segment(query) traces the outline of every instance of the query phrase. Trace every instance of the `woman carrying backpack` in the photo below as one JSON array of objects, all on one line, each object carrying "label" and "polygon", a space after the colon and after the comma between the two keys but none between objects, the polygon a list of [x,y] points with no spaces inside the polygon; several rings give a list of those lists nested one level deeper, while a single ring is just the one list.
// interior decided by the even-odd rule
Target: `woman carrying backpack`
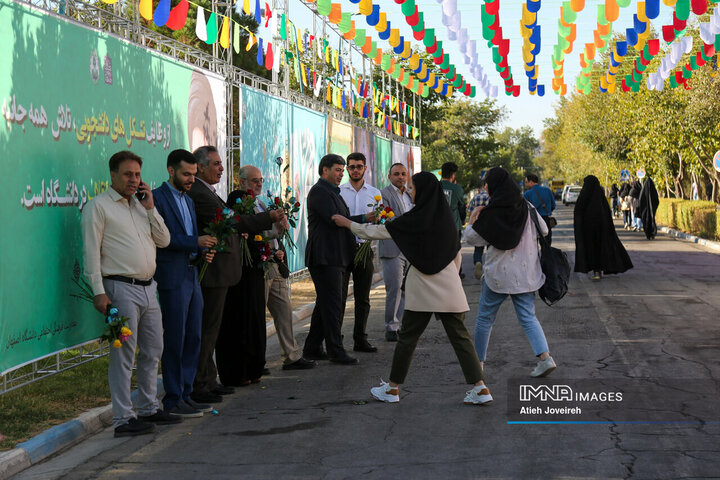
[{"label": "woman carrying backpack", "polygon": [[[499,307],[507,297],[511,298],[519,321],[539,362],[531,373],[532,377],[545,377],[557,367],[550,354],[544,332],[535,314],[534,300],[536,291],[544,284],[545,276],[541,269],[537,238],[539,234],[546,237],[548,231],[545,223],[534,208],[524,199],[520,190],[507,171],[499,166],[489,171],[485,177],[485,186],[490,196],[487,206],[474,210],[463,237],[471,246],[488,246],[483,267],[482,287],[475,330],[475,348],[481,362],[485,361],[490,335]],[[541,232],[538,232],[530,215],[536,215]]]}]

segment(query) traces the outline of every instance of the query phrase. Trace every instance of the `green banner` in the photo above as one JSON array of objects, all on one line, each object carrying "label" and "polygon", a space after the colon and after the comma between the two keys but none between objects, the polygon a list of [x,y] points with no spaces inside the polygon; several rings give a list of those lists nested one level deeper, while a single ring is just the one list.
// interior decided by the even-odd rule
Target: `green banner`
[{"label": "green banner", "polygon": [[0,214],[4,222],[0,275],[0,374],[41,357],[99,337],[105,320],[88,304],[70,296],[80,291],[71,280],[82,273],[81,212],[89,200],[109,187],[108,157],[119,150],[131,150],[143,158],[143,180],[155,187],[167,178],[166,155],[175,148],[193,148],[208,143],[216,144],[223,153],[225,123],[224,81],[163,56],[48,13],[5,0],[0,0],[0,37],[4,42],[0,54],[0,103],[2,107],[0,133],[6,182],[0,193]]},{"label": "green banner", "polygon": [[[375,139],[375,160],[376,170],[379,172],[389,172],[390,167],[392,164],[392,152],[391,148],[392,142],[382,137],[376,136]],[[381,175],[376,178],[375,186],[380,189],[381,189],[389,185],[389,181],[386,175]]]}]

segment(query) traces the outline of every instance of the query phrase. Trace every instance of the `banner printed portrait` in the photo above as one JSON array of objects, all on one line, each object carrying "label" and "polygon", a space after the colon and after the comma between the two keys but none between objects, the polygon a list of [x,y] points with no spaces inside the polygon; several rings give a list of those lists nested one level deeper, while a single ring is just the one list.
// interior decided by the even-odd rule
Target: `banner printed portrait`
[{"label": "banner printed portrait", "polygon": [[413,172],[414,162],[412,158],[410,146],[399,142],[393,141],[392,144],[392,163],[401,163],[407,167],[409,175],[412,175],[416,172]]},{"label": "banner printed portrait", "polygon": [[293,255],[289,255],[289,266],[292,272],[305,269],[304,253],[307,240],[307,218],[306,201],[309,190],[319,180],[318,169],[320,161],[325,154],[326,136],[326,120],[325,116],[298,106],[292,106],[292,111],[290,153],[292,177],[292,185],[301,203],[301,207],[298,217],[298,227],[292,232],[297,248]]},{"label": "banner printed portrait", "polygon": [[421,147],[416,146],[412,146],[410,152],[412,156],[413,162],[414,162],[412,170],[413,174],[418,173],[422,171],[421,152]]},{"label": "banner printed portrait", "polygon": [[241,165],[253,165],[260,169],[264,179],[262,201],[268,203],[269,199],[267,194],[268,190],[273,197],[281,195],[284,188],[289,184],[290,178],[289,157],[288,146],[289,112],[289,104],[285,101],[250,88],[242,87],[242,125],[241,129],[242,133]]},{"label": "banner printed portrait", "polygon": [[375,136],[375,163],[377,175],[376,176],[376,188],[381,189],[389,185],[388,174],[393,161],[391,147],[391,141],[381,137]]},{"label": "banner printed portrait", "polygon": [[357,126],[353,126],[353,151],[362,153],[365,155],[367,168],[364,178],[367,183],[371,185],[375,185],[375,155],[374,134],[373,134],[366,130]]},{"label": "banner printed portrait", "polygon": [[[327,154],[333,153],[341,156],[346,160],[347,155],[353,151],[353,127],[349,124],[327,117]],[[347,182],[349,177],[346,169],[341,183]]]},{"label": "banner printed portrait", "polygon": [[[0,105],[0,141],[5,169],[4,188],[0,190],[0,213],[5,223],[5,247],[0,254],[0,373],[64,349],[97,338],[104,328],[104,318],[88,303],[70,296],[81,292],[74,282],[82,273],[82,243],[80,227],[81,212],[90,199],[109,188],[108,158],[117,151],[130,150],[143,157],[142,180],[155,188],[167,179],[166,158],[172,149],[189,147],[189,138],[218,143],[224,153],[224,120],[225,104],[223,83],[220,79],[118,39],[8,0],[0,0],[0,35],[5,45],[0,51]],[[202,111],[207,117],[199,124],[188,121],[188,116],[197,117],[194,111]]]}]

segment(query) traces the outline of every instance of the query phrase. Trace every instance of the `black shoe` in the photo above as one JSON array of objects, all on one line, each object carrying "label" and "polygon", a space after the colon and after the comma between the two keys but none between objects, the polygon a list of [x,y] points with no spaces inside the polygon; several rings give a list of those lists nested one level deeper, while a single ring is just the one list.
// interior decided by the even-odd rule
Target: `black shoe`
[{"label": "black shoe", "polygon": [[265,376],[270,375],[271,373],[269,369],[265,367],[262,371],[262,375]]},{"label": "black shoe", "polygon": [[363,340],[359,342],[356,342],[353,349],[354,351],[371,353],[376,352],[377,352],[377,347],[371,345],[367,340]]},{"label": "black shoe", "polygon": [[155,424],[132,418],[127,423],[114,429],[114,437],[134,436],[152,433],[156,430]]},{"label": "black shoe", "polygon": [[318,352],[304,352],[303,355],[304,358],[310,360],[326,360],[329,358],[326,352],[325,352],[321,350]]},{"label": "black shoe", "polygon": [[147,416],[139,416],[139,419],[144,422],[149,422],[158,425],[174,424],[181,423],[183,419],[181,416],[158,409],[154,414]]},{"label": "black shoe", "polygon": [[398,340],[398,332],[396,331],[386,331],[385,336],[386,341],[391,342],[397,342]]},{"label": "black shoe", "polygon": [[234,394],[236,390],[232,387],[230,387],[222,385],[219,385],[210,392],[216,395],[227,395]]},{"label": "black shoe", "polygon": [[207,404],[222,403],[222,396],[211,392],[194,392],[189,396],[192,400],[200,404]]},{"label": "black shoe", "polygon": [[294,362],[288,364],[284,364],[282,367],[283,370],[293,370],[310,369],[316,367],[316,362],[313,360],[309,360],[302,357]]},{"label": "black shoe", "polygon": [[357,359],[348,355],[345,351],[335,356],[329,358],[330,362],[336,363],[344,365],[353,365],[359,363]]}]

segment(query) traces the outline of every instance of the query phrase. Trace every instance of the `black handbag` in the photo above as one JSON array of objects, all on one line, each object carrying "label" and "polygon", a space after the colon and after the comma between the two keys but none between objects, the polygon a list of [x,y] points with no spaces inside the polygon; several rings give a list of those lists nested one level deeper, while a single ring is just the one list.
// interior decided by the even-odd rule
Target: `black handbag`
[{"label": "black handbag", "polygon": [[566,253],[559,249],[549,245],[546,239],[541,233],[537,216],[536,211],[534,208],[529,211],[536,228],[541,249],[540,256],[541,269],[545,276],[545,282],[538,292],[541,299],[550,307],[565,296],[568,290],[568,283],[571,271],[570,264]]}]

